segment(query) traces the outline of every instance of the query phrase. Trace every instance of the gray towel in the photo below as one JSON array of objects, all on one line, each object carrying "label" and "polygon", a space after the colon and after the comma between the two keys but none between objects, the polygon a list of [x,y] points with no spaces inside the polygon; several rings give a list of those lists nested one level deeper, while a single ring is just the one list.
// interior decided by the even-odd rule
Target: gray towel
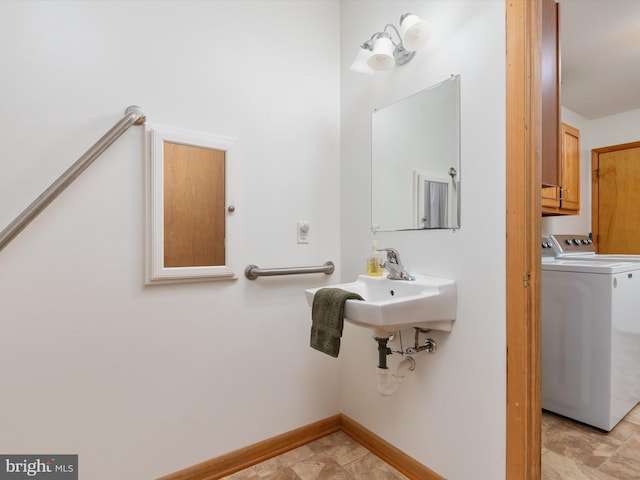
[{"label": "gray towel", "polygon": [[312,312],[312,322],[310,346],[313,348],[333,357],[337,357],[340,349],[340,339],[342,335],[344,316],[344,308],[346,300],[351,299],[364,300],[359,294],[347,291],[337,288],[322,288],[316,292],[313,299]]}]

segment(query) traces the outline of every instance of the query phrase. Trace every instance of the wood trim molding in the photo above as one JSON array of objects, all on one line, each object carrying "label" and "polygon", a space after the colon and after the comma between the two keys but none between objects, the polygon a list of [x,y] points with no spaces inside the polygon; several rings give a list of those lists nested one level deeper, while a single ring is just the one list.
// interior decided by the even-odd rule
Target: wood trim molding
[{"label": "wood trim molding", "polygon": [[541,0],[506,0],[506,65],[507,69],[506,126],[507,155],[506,160],[506,303],[507,369],[506,425],[506,477],[510,480],[539,480],[541,476],[541,445],[540,308],[540,276],[541,160],[541,122],[540,101],[541,89],[540,68]]},{"label": "wood trim molding", "polygon": [[443,480],[445,479],[345,415],[340,414],[328,418],[257,443],[156,479],[157,480],[216,480],[264,461],[337,431],[342,430],[348,435],[412,480]]},{"label": "wood trim molding", "polygon": [[591,154],[591,200],[592,238],[596,251],[599,252],[599,211],[598,207],[599,203],[599,182],[598,178],[599,172],[599,156],[600,154],[598,150],[594,149]]},{"label": "wood trim molding", "polygon": [[342,430],[373,453],[395,468],[410,479],[415,480],[445,480],[443,477],[428,468],[353,420],[342,414],[341,419]]},{"label": "wood trim molding", "polygon": [[603,153],[607,153],[615,151],[630,149],[640,147],[640,141],[636,141],[632,142],[628,142],[628,143],[612,145],[593,149],[592,152]]},{"label": "wood trim molding", "polygon": [[293,430],[271,438],[212,459],[159,478],[156,480],[216,480],[224,477],[276,456],[337,431],[341,430],[341,414],[333,416]]}]

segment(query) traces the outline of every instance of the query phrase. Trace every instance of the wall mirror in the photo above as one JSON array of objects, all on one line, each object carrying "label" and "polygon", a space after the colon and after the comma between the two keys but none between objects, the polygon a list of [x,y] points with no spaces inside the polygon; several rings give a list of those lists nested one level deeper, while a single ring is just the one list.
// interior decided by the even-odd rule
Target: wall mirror
[{"label": "wall mirror", "polygon": [[453,75],[446,80],[390,105],[376,110],[372,115],[372,228],[373,232],[421,229],[457,229],[460,225],[460,75]]},{"label": "wall mirror", "polygon": [[147,257],[146,284],[193,281],[235,279],[230,259],[230,217],[235,209],[228,201],[229,173],[232,139],[193,132],[147,125],[148,170],[147,179]]}]

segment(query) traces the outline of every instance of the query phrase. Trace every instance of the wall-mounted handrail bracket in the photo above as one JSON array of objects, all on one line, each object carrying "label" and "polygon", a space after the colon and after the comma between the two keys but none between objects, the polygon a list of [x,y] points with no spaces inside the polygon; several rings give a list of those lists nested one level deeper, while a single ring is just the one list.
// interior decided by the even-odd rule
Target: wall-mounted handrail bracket
[{"label": "wall-mounted handrail bracket", "polygon": [[133,123],[135,125],[143,125],[146,121],[146,115],[141,107],[136,105],[132,105],[126,108],[125,115],[134,115],[135,119]]},{"label": "wall-mounted handrail bracket", "polygon": [[91,147],[38,197],[26,208],[0,233],[0,252],[39,214],[87,168],[102,153],[132,125],[142,125],[146,120],[146,115],[139,106],[133,105],[126,109],[125,116]]},{"label": "wall-mounted handrail bracket", "polygon": [[248,265],[245,269],[245,275],[249,280],[254,280],[261,276],[271,276],[288,275],[314,273],[321,273],[330,274],[334,272],[335,266],[333,262],[329,261],[320,266],[296,267],[262,269],[255,265]]}]

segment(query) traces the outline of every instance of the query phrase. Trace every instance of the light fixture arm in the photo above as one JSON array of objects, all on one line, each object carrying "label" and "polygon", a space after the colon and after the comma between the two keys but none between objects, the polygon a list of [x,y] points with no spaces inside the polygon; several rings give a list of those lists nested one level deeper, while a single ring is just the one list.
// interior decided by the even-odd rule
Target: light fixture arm
[{"label": "light fixture arm", "polygon": [[376,33],[368,40],[363,43],[360,48],[365,49],[371,51],[373,50],[373,46],[375,42],[375,39],[379,38],[377,36],[378,34]]},{"label": "light fixture arm", "polygon": [[385,25],[383,32],[385,32],[386,33],[388,28],[392,28],[395,32],[397,37],[398,37],[398,43],[393,42],[393,39],[391,39],[392,42],[397,49],[399,46],[403,46],[402,43],[401,36],[398,30],[394,25],[389,23],[390,24]]},{"label": "light fixture arm", "polygon": [[399,37],[398,31],[392,24],[387,24],[382,32],[377,32],[372,35],[369,40],[365,41],[361,46],[361,48],[372,50],[376,40],[379,38],[384,37],[389,38],[389,39],[395,47],[399,46],[393,40],[391,36],[386,31],[387,27],[389,26],[393,27]]},{"label": "light fixture arm", "polygon": [[[394,46],[394,47],[398,48],[399,46],[402,47],[402,42],[400,34],[397,28],[392,24],[386,24],[382,32],[377,32],[372,35],[370,39],[364,42],[361,46],[361,48],[365,48],[372,51],[375,41],[382,36],[385,36],[390,39]],[[391,35],[386,31],[390,28],[394,30],[398,38],[398,42],[396,44]]]},{"label": "light fixture arm", "polygon": [[[390,39],[393,44],[395,48],[393,54],[397,66],[398,65],[403,65],[407,63],[413,59],[415,52],[406,50],[403,44],[401,35],[398,30],[394,25],[389,23],[390,24],[385,25],[383,32]],[[395,32],[398,39],[398,43],[394,42],[391,36],[387,31],[388,28],[391,28]]]}]

